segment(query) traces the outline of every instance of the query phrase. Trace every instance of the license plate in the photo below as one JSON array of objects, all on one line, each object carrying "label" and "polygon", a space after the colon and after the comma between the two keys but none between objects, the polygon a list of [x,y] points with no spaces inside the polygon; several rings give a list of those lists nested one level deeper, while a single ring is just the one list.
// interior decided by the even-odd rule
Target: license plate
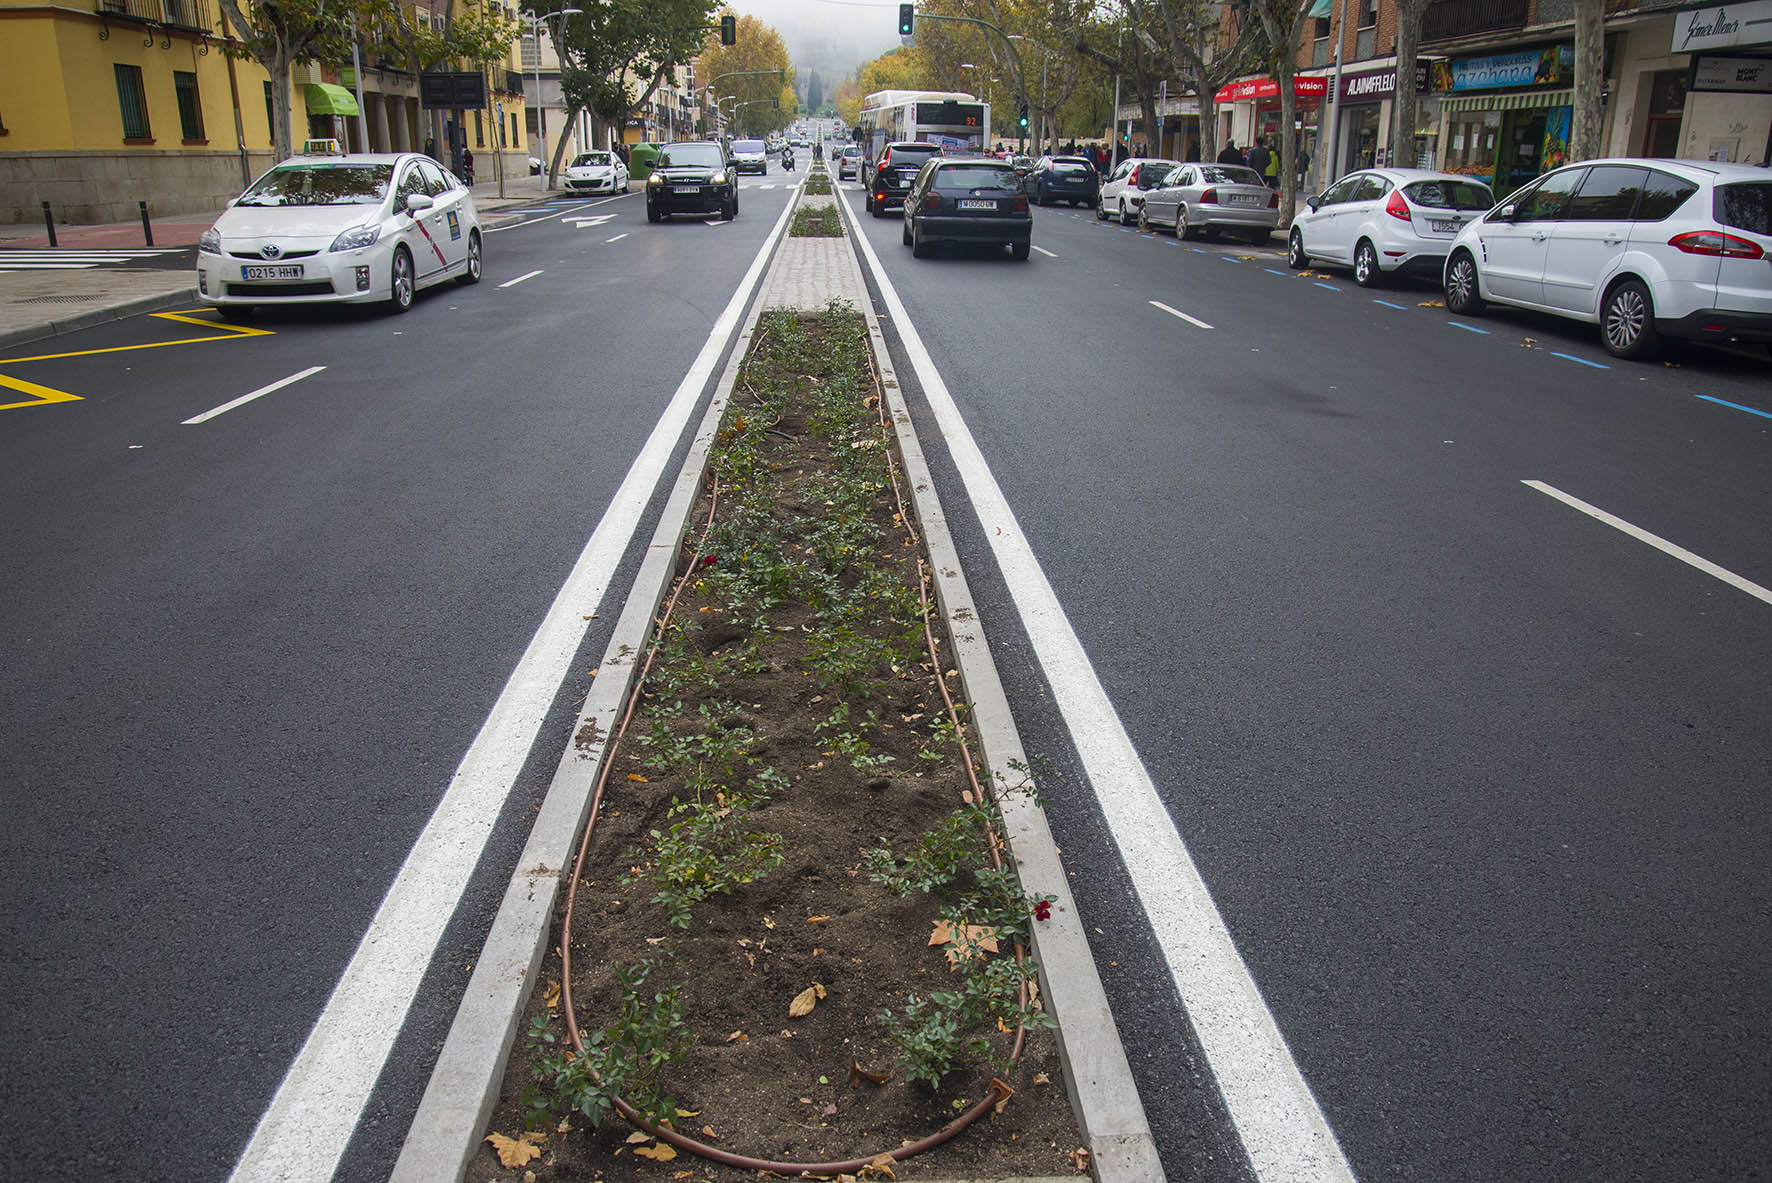
[{"label": "license plate", "polygon": [[1450,221],[1430,220],[1429,226],[1432,231],[1446,233],[1456,233],[1462,228],[1462,223],[1455,220]]},{"label": "license plate", "polygon": [[998,203],[994,200],[962,199],[958,203],[959,208],[965,210],[995,210]]},{"label": "license plate", "polygon": [[1228,204],[1240,206],[1254,206],[1260,204],[1261,200],[1259,197],[1243,195],[1230,195]]},{"label": "license plate", "polygon": [[684,186],[680,185],[674,187],[674,192],[680,194],[696,194],[701,191],[700,186]]},{"label": "license plate", "polygon": [[242,280],[298,280],[303,278],[304,274],[303,264],[270,266],[254,265],[242,265]]}]

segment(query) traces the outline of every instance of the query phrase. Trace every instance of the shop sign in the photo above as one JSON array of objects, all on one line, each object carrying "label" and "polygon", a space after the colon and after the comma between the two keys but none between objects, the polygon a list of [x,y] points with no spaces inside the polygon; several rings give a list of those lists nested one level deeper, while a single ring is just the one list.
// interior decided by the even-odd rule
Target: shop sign
[{"label": "shop sign", "polygon": [[1573,80],[1573,47],[1567,43],[1544,48],[1476,58],[1455,59],[1448,63],[1440,62],[1434,65],[1436,90],[1464,91],[1540,85],[1558,85]]},{"label": "shop sign", "polygon": [[[1272,78],[1242,80],[1228,84],[1216,92],[1215,101],[1221,103],[1271,99],[1279,98],[1279,84]],[[1294,80],[1294,98],[1322,98],[1327,92],[1327,78],[1319,76],[1296,76]]]},{"label": "shop sign", "polygon": [[1743,3],[1714,5],[1676,14],[1671,49],[1677,53],[1748,45],[1772,43],[1772,0],[1749,0]]},{"label": "shop sign", "polygon": [[[1394,68],[1345,74],[1341,81],[1340,99],[1344,101],[1378,100],[1391,96],[1395,89],[1397,72]],[[1427,63],[1418,61],[1416,67],[1416,93],[1425,93],[1428,89],[1429,72]]]},{"label": "shop sign", "polygon": [[1693,73],[1687,89],[1693,91],[1719,91],[1761,93],[1772,93],[1772,59],[1699,55],[1694,58]]}]

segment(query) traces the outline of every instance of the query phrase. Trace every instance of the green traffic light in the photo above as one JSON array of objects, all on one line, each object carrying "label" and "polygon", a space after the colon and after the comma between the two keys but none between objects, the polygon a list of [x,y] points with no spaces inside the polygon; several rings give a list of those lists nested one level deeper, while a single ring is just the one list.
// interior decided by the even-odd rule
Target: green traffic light
[{"label": "green traffic light", "polygon": [[914,4],[908,3],[899,4],[899,12],[898,31],[900,36],[912,36],[914,21]]}]

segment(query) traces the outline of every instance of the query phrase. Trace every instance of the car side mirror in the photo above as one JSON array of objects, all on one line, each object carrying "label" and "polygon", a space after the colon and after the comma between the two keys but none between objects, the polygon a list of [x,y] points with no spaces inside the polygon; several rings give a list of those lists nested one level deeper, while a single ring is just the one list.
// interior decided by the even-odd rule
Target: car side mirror
[{"label": "car side mirror", "polygon": [[1306,203],[1313,213],[1317,211],[1321,203],[1322,198],[1320,194],[1315,194],[1306,198]]},{"label": "car side mirror", "polygon": [[405,208],[407,212],[412,213],[431,208],[434,204],[434,199],[426,194],[409,194],[405,201]]}]

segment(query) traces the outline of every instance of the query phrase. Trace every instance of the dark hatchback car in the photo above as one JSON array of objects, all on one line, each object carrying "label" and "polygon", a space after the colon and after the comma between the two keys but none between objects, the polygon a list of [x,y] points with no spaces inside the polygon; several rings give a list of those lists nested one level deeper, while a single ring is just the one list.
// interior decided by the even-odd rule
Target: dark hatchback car
[{"label": "dark hatchback car", "polygon": [[655,223],[675,213],[716,213],[726,220],[734,219],[738,211],[737,178],[721,144],[710,141],[686,141],[661,145],[645,187],[647,221]]},{"label": "dark hatchback car", "polygon": [[939,146],[921,142],[893,142],[886,145],[872,169],[864,199],[865,208],[880,218],[890,206],[902,204],[919,170],[927,162],[941,153]]},{"label": "dark hatchback car", "polygon": [[1059,201],[1066,201],[1073,205],[1094,205],[1099,189],[1099,176],[1093,163],[1081,157],[1045,156],[1036,163],[1026,182],[1026,187],[1036,204],[1046,206]]},{"label": "dark hatchback car", "polygon": [[903,203],[903,240],[916,257],[924,257],[935,243],[1008,245],[1015,260],[1026,260],[1030,254],[1032,218],[1027,197],[1012,164],[989,159],[954,159],[936,158],[921,169]]}]

